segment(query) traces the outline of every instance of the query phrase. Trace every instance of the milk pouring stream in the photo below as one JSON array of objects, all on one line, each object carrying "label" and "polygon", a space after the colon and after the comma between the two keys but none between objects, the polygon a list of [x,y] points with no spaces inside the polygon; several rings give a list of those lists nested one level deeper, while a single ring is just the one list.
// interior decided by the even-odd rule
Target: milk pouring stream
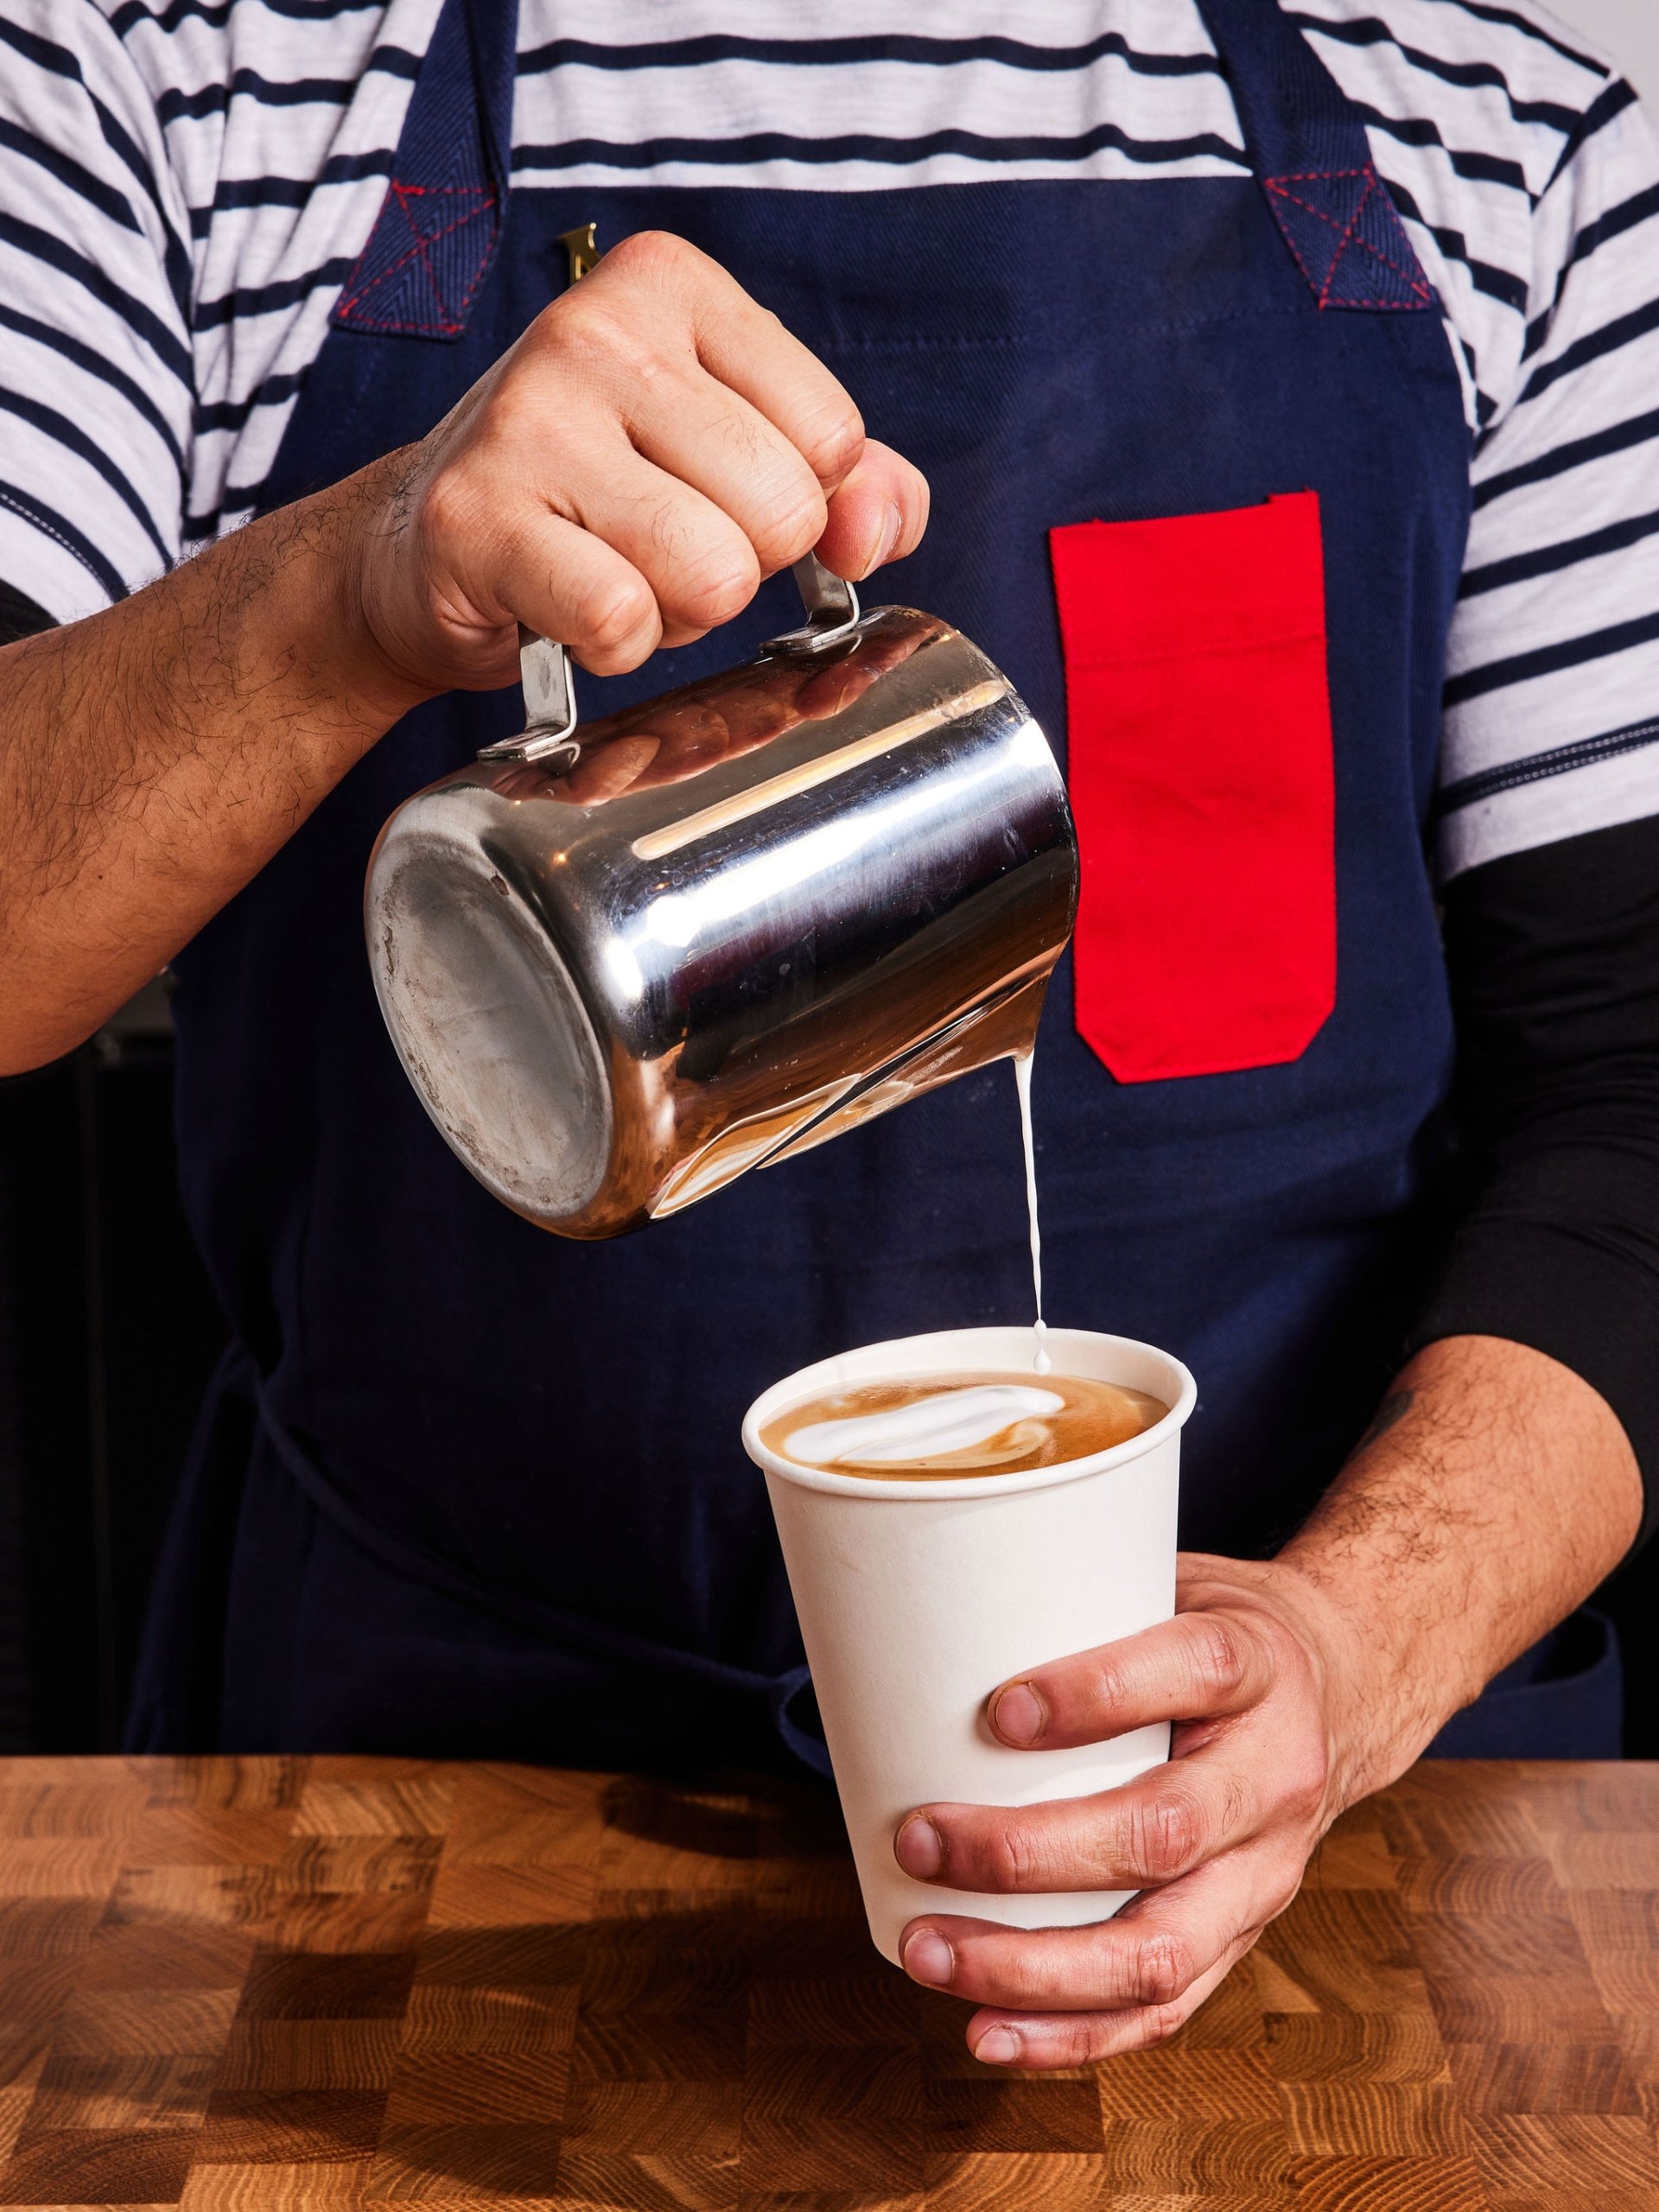
[{"label": "milk pouring stream", "polygon": [[1034,1140],[1031,1103],[1031,1085],[1035,1049],[1016,1058],[1014,1063],[1020,1112],[1035,1307],[1033,1369],[1039,1375],[1051,1372],[1052,1363],[1046,1346],[1046,1328],[1043,1315],[1040,1230],[1035,1168]]},{"label": "milk pouring stream", "polygon": [[[811,1465],[833,1467],[843,1462],[862,1467],[915,1462],[978,1447],[1020,1421],[1058,1413],[1065,1401],[1052,1391],[1006,1382],[946,1389],[903,1406],[815,1421],[789,1434],[785,1449]],[[1042,1308],[1041,1255],[1031,1099],[1032,1052],[1014,1058],[1020,1113],[1035,1308],[1032,1357],[1033,1372],[1044,1376],[1052,1371]]]}]

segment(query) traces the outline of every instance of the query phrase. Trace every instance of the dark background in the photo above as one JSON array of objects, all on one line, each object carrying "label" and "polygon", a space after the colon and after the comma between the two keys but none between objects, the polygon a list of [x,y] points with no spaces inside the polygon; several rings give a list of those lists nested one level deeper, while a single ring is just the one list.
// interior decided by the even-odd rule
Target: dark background
[{"label": "dark background", "polygon": [[199,1402],[226,1336],[226,1326],[185,1228],[176,1185],[172,1119],[172,1038],[160,986],[146,993],[83,1050],[36,1073],[0,1083],[0,1752],[106,1751],[118,1747],[151,1575]]},{"label": "dark background", "polygon": [[[176,1188],[172,1122],[172,1044],[164,996],[156,986],[83,1050],[38,1073],[0,1083],[0,1753],[109,1751],[118,1745],[150,1578],[200,1395],[225,1341],[225,1325],[185,1229]],[[1626,1751],[1659,1757],[1659,1545],[1617,1578],[1599,1600],[1618,1620],[1626,1662]]]}]

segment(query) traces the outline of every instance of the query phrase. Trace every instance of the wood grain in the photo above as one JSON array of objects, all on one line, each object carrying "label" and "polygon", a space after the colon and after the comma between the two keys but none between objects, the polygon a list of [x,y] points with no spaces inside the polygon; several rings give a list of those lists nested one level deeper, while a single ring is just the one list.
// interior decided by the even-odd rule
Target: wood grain
[{"label": "wood grain", "polygon": [[181,2207],[181,2212],[332,2212],[400,2204],[456,2212],[1659,2212],[1659,1768],[1504,1764],[1423,1767],[1341,1823],[1318,1854],[1299,1900],[1173,2044],[1067,2075],[1008,2079],[976,2065],[961,2040],[967,2009],[912,1986],[869,1948],[832,1798],[804,1784],[690,1786],[506,1766],[321,1759],[0,1761],[0,2207]]}]

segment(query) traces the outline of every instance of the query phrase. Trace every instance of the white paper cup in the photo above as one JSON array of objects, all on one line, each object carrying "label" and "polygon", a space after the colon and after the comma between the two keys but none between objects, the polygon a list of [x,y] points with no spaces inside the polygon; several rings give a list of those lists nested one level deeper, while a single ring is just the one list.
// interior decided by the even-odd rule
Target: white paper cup
[{"label": "white paper cup", "polygon": [[781,1381],[756,1400],[743,1424],[743,1445],[766,1475],[874,1944],[897,1963],[900,1930],[921,1912],[956,1911],[1020,1928],[1080,1925],[1109,1917],[1133,1891],[974,1894],[912,1880],[896,1863],[893,1839],[906,1814],[932,1800],[1020,1806],[1118,1787],[1168,1757],[1166,1723],[1079,1749],[1018,1752],[998,1743],[986,1724],[985,1700],[1001,1681],[1043,1662],[1123,1637],[1173,1614],[1179,1435],[1197,1395],[1191,1374],[1171,1355],[1129,1339],[1078,1330],[1051,1330],[1046,1339],[1055,1372],[1100,1378],[1161,1398],[1172,1410],[1152,1428],[1107,1452],[1050,1469],[953,1480],[884,1481],[806,1467],[764,1446],[760,1433],[778,1414],[815,1396],[894,1377],[975,1370],[1030,1370],[1033,1335],[1028,1328],[980,1328],[893,1340],[828,1359]]}]

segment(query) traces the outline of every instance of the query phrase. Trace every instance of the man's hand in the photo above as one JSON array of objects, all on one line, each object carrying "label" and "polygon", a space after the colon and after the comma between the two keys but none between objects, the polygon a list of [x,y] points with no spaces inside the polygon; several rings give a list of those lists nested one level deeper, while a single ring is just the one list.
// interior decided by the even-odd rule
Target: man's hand
[{"label": "man's hand", "polygon": [[914,549],[926,524],[927,486],[909,462],[866,439],[858,410],[832,373],[709,257],[676,237],[642,232],[615,245],[587,279],[555,302],[425,441],[383,463],[364,527],[363,602],[371,632],[393,669],[427,690],[502,685],[517,674],[517,623],[564,642],[587,668],[603,674],[633,669],[660,644],[682,645],[741,613],[762,580],[817,547],[835,572],[855,578]]},{"label": "man's hand", "polygon": [[987,1710],[995,1733],[1013,1749],[1058,1749],[1104,1740],[1155,1721],[1174,1720],[1171,1763],[1103,1796],[1014,1809],[936,1804],[911,1815],[897,1834],[898,1861],[913,1876],[981,1891],[1143,1891],[1118,1916],[1094,1926],[1031,1934],[945,1914],[915,1922],[903,1938],[904,1967],[914,1978],[984,2006],[968,2032],[981,2058],[1036,2069],[1071,2066],[1164,2039],[1192,2014],[1297,1890],[1308,1854],[1341,1808],[1344,1707],[1359,1672],[1344,1621],[1293,1567],[1183,1555],[1174,1620],[1125,1640],[1040,1668],[995,1692]]},{"label": "man's hand", "polygon": [[429,435],[336,485],[242,528],[140,592],[91,618],[0,650],[0,939],[6,946],[5,991],[0,993],[0,1076],[41,1064],[80,1042],[242,887],[403,712],[439,690],[505,685],[518,676],[517,624],[556,638],[600,673],[634,668],[660,643],[683,643],[740,612],[763,578],[816,546],[835,572],[854,578],[914,548],[926,521],[927,486],[909,463],[866,440],[855,407],[832,374],[712,262],[681,240],[645,233],[621,242],[580,286],[559,299]]},{"label": "man's hand", "polygon": [[1414,1361],[1357,1452],[1298,1538],[1271,1564],[1184,1556],[1175,1619],[1138,1636],[1037,1669],[994,1692],[986,1707],[991,1728],[1010,1748],[1056,1748],[1106,1739],[1159,1719],[1175,1721],[1171,1760],[1116,1791],[1016,1809],[937,1803],[909,1815],[894,1840],[899,1863],[917,1878],[982,1892],[1141,1890],[1116,1918],[1092,1927],[1028,1933],[950,1913],[918,1916],[901,1938],[904,1965],[914,1979],[977,2004],[967,2038],[982,2060],[1037,2069],[1071,2066],[1165,2039],[1187,2019],[1296,1892],[1308,1854],[1344,1807],[1402,1772],[1450,1715],[1593,1589],[1626,1552],[1641,1516],[1641,1483],[1627,1438],[1607,1404],[1579,1377],[1541,1354],[1508,1342],[1470,1336],[1433,1344]]}]

